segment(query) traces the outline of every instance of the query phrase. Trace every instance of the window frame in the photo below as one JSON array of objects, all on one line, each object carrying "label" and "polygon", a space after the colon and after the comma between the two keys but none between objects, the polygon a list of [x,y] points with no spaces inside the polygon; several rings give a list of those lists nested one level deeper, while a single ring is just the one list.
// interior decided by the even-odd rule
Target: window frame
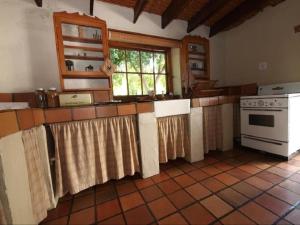
[{"label": "window frame", "polygon": [[[121,42],[117,41],[109,41],[109,50],[112,48],[118,49],[125,50],[125,58],[126,72],[120,72],[116,71],[117,73],[126,74],[127,90],[127,95],[119,95],[117,96],[113,95],[113,90],[112,92],[113,98],[116,99],[124,99],[128,98],[145,97],[149,95],[147,94],[143,94],[143,85],[142,80],[143,74],[146,74],[153,75],[154,79],[154,82],[155,82],[155,76],[159,73],[155,73],[155,69],[153,67],[153,73],[150,73],[142,72],[142,61],[140,56],[140,72],[128,72],[127,69],[127,63],[126,50],[137,51],[139,52],[139,55],[141,55],[141,52],[151,52],[152,54],[159,53],[164,53],[165,55],[165,73],[161,75],[167,76],[166,77],[166,93],[163,94],[169,94],[167,93],[173,92],[172,75],[171,64],[171,48],[165,47],[138,44]],[[137,74],[140,76],[141,80],[141,88],[142,94],[140,95],[129,95],[128,74]],[[154,91],[156,91],[156,83],[155,83],[154,84]],[[155,96],[159,96],[162,94],[158,94]],[[112,85],[112,90],[113,88],[113,83]],[[153,58],[154,60],[154,56],[153,54]]]}]

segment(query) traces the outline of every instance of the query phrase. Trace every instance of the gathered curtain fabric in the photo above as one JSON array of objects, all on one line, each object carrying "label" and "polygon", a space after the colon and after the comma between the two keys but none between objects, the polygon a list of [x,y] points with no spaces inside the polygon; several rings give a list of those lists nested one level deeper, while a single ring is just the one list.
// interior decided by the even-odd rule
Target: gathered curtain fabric
[{"label": "gathered curtain fabric", "polygon": [[51,130],[54,138],[55,144],[56,182],[56,196],[61,197],[67,192],[74,194],[94,185],[104,183],[111,179],[119,179],[127,175],[134,175],[135,172],[139,172],[139,166],[137,145],[136,120],[135,116],[126,116],[122,117],[117,117],[96,119],[83,121],[70,122],[50,125]]},{"label": "gathered curtain fabric", "polygon": [[204,148],[204,152],[207,153],[211,150],[223,149],[222,148],[223,137],[222,132],[222,115],[221,108],[220,104],[215,106],[211,106],[203,107],[203,124]]},{"label": "gathered curtain fabric", "polygon": [[37,223],[41,222],[47,215],[47,210],[54,207],[52,200],[53,200],[53,194],[50,175],[50,171],[49,162],[47,154],[48,154],[47,149],[43,148],[42,143],[45,145],[46,144],[46,140],[44,135],[45,131],[44,127],[39,127],[37,128],[33,128],[22,132],[22,137],[26,162],[28,173],[28,177],[33,213],[33,215]]},{"label": "gathered curtain fabric", "polygon": [[159,163],[167,163],[169,159],[173,160],[179,157],[185,157],[189,153],[190,149],[190,139],[188,121],[188,115],[184,114],[185,115],[180,115],[172,116],[157,118],[158,131],[159,141]]}]

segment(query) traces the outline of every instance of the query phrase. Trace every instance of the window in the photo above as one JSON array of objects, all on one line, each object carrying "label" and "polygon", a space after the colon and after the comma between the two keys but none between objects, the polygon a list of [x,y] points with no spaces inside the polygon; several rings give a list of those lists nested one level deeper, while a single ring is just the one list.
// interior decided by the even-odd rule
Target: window
[{"label": "window", "polygon": [[116,65],[116,70],[112,77],[113,89],[113,96],[124,96],[147,95],[153,91],[158,95],[167,93],[167,76],[166,55],[166,51],[154,51],[142,50],[123,48],[116,48],[112,47],[114,48],[110,48],[110,54],[112,62]]}]

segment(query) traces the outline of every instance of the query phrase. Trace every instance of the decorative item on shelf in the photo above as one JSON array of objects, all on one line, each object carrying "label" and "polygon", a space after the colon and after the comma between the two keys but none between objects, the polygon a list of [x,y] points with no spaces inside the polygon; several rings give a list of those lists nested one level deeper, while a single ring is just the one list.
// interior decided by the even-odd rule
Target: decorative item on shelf
[{"label": "decorative item on shelf", "polygon": [[74,69],[74,62],[70,60],[65,60],[65,63],[68,71],[73,71]]},{"label": "decorative item on shelf", "polygon": [[78,26],[78,36],[81,38],[85,37],[84,36],[84,28],[82,26]]},{"label": "decorative item on shelf", "polygon": [[55,107],[59,107],[59,103],[58,94],[56,88],[52,87],[53,88],[49,88],[47,93],[47,97],[48,107],[55,108]]},{"label": "decorative item on shelf", "polygon": [[95,34],[93,34],[93,38],[99,40],[101,39],[101,37],[99,33],[98,34],[98,30],[97,29]]},{"label": "decorative item on shelf", "polygon": [[85,66],[85,71],[93,71],[94,69],[95,68],[91,65],[90,65],[86,67]]},{"label": "decorative item on shelf", "polygon": [[112,75],[115,71],[116,67],[111,61],[111,60],[107,58],[101,66],[101,68],[100,68],[102,72],[103,72],[108,76],[112,76]]},{"label": "decorative item on shelf", "polygon": [[190,51],[195,52],[199,49],[197,47],[196,45],[190,45]]},{"label": "decorative item on shelf", "polygon": [[47,95],[44,89],[42,88],[38,88],[35,93],[36,97],[37,104],[39,108],[47,108]]},{"label": "decorative item on shelf", "polygon": [[198,64],[196,63],[192,63],[192,67],[193,69],[197,69],[198,68]]},{"label": "decorative item on shelf", "polygon": [[83,54],[86,58],[87,54],[85,51]]}]

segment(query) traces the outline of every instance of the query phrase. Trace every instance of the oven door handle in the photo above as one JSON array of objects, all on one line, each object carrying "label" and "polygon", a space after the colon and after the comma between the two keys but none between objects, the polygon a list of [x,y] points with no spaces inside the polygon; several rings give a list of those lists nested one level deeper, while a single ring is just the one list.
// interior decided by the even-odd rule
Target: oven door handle
[{"label": "oven door handle", "polygon": [[274,141],[268,140],[263,140],[259,138],[252,137],[246,136],[243,137],[246,139],[248,139],[258,141],[267,143],[276,145],[280,145],[281,147],[282,143]]},{"label": "oven door handle", "polygon": [[261,111],[276,112],[281,112],[284,110],[280,109],[259,109],[255,108],[257,109],[251,108],[252,109],[248,108],[242,108],[243,111]]}]

